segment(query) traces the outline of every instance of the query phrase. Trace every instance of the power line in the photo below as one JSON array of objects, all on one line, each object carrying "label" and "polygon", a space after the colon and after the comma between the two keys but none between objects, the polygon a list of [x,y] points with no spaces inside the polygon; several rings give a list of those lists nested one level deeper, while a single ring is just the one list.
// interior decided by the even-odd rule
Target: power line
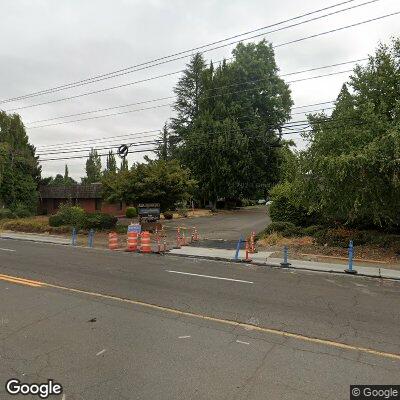
[{"label": "power line", "polygon": [[336,108],[334,107],[324,107],[326,108],[321,108],[313,110],[306,111],[293,113],[291,114],[292,116],[295,115],[307,114],[311,114],[319,111],[330,110]]},{"label": "power line", "polygon": [[[88,151],[93,150],[91,149],[98,150],[102,150],[107,149],[109,150],[118,148],[121,143],[120,141],[117,145],[117,143],[109,144],[108,145],[104,144],[105,147],[99,147],[77,148],[78,147],[67,149],[60,149],[62,150],[54,149],[49,149],[43,152],[38,152],[37,155],[41,156],[46,155],[59,154],[72,153]],[[126,145],[131,146],[136,146],[144,144],[152,143],[156,143],[160,141],[158,140],[151,140],[149,141],[137,142],[125,143]],[[142,139],[148,137],[153,137],[156,135],[150,135],[148,136],[143,137],[139,138]]]},{"label": "power line", "polygon": [[[168,99],[173,99],[177,96],[166,96],[168,97],[163,97],[149,100],[126,104],[110,107],[83,112],[66,115],[58,116],[50,118],[40,120],[30,121],[26,124],[33,124],[50,121],[77,116],[100,112],[104,111],[108,111],[113,109],[124,108],[135,105],[145,104]],[[328,68],[361,62],[368,60],[367,58],[362,58],[364,59],[359,59],[350,61],[332,64],[319,67],[316,67],[293,72],[280,75],[282,77],[300,74]],[[269,77],[265,78],[261,78],[256,80],[250,80],[235,84],[227,85],[206,90],[205,92],[227,87],[236,86],[242,85],[248,83],[253,83],[269,79]]]},{"label": "power line", "polygon": [[[117,139],[113,139],[118,141],[117,143],[106,141],[109,143],[96,143],[93,145],[87,144],[87,146],[92,146],[84,148],[80,147],[79,148],[79,144],[75,146],[69,147],[64,146],[60,147],[44,149],[38,151],[37,154],[41,156],[46,155],[64,153],[71,153],[76,152],[89,151],[92,149],[98,150],[111,149],[117,148],[121,144],[121,140]],[[146,136],[137,137],[134,139],[142,139],[152,137],[159,136],[155,134],[145,135]],[[143,142],[125,142],[126,145],[132,145],[133,143],[137,144],[145,143]],[[99,145],[108,146],[106,147],[95,147]],[[159,140],[154,140],[154,142],[159,142]]]},{"label": "power line", "polygon": [[[156,78],[148,78],[143,80],[131,82],[102,89],[90,92],[85,92],[77,95],[66,97],[59,99],[49,101],[26,106],[20,107],[4,110],[9,112],[49,104],[77,98],[93,94],[95,94],[115,89],[132,85],[146,81],[159,78],[165,76],[176,74],[181,71],[176,71],[168,74],[160,75]],[[307,40],[311,38],[314,38],[339,31],[357,26],[368,23],[399,14],[400,14],[400,11],[388,14],[378,17],[356,23],[331,30],[312,35],[286,42],[273,46],[273,48],[277,48]],[[248,40],[254,38],[253,37],[245,39]],[[266,35],[264,34],[256,35],[258,36]],[[371,0],[374,1],[381,1],[379,0]],[[233,42],[229,44],[235,44]]]},{"label": "power line", "polygon": [[[76,147],[69,149],[61,148],[63,149],[53,149],[43,150],[46,152],[40,152],[37,154],[41,156],[45,155],[62,154],[82,152],[86,152],[92,150],[92,149],[97,150],[106,150],[104,149],[111,150],[117,148],[121,143],[120,141],[117,145],[114,143],[110,145],[106,145],[106,144],[102,147],[96,147],[82,148]],[[160,138],[156,140],[143,141],[126,143],[129,146],[140,146],[146,144],[153,143],[155,144],[163,142]],[[291,134],[294,132],[283,132],[281,134]],[[275,132],[268,132],[279,136],[280,135]],[[213,135],[210,132],[209,135]],[[143,139],[144,137],[140,138]]]},{"label": "power line", "polygon": [[[121,144],[121,140],[125,140],[130,138],[134,136],[137,137],[144,134],[150,133],[159,134],[161,129],[155,129],[153,130],[149,130],[131,133],[123,135],[117,135],[106,137],[97,138],[66,142],[53,144],[41,145],[36,148],[40,151],[45,151],[50,150],[55,147],[61,147],[63,149],[67,148],[71,148],[71,145],[77,145],[87,143],[88,146],[91,142],[96,142],[94,145],[101,142],[106,141],[106,142],[117,141]],[[328,101],[310,104],[293,107],[292,106],[292,110],[318,106],[318,105],[331,104],[337,100],[332,100]],[[156,136],[154,135],[149,135],[141,137],[145,137]],[[73,146],[74,149],[77,146]],[[331,107],[326,108],[330,109]]]},{"label": "power line", "polygon": [[[145,62],[113,71],[108,73],[97,75],[81,80],[64,84],[32,93],[3,100],[0,103],[4,103],[12,101],[24,99],[50,93],[51,92],[68,89],[77,85],[88,84],[99,81],[100,80],[113,78],[122,74],[134,72],[132,70],[138,67],[148,66],[159,61],[167,60],[174,57],[199,50],[234,39],[239,37],[246,36],[253,33],[299,19],[352,2],[356,0],[347,0],[330,6],[319,9],[294,17],[269,25],[239,34],[220,40],[216,41],[200,46],[161,57]],[[346,11],[350,9],[360,7],[380,0],[373,0],[367,2],[318,17],[317,19],[326,17],[330,15]],[[285,29],[312,21],[312,19],[293,25],[281,28],[280,30]],[[259,35],[264,35],[268,33],[263,33]],[[150,66],[160,65],[160,63]],[[185,55],[185,58],[191,55]],[[169,60],[168,63],[175,60]]]},{"label": "power line", "polygon": [[[35,129],[60,125],[91,120],[110,117],[115,116],[146,110],[159,108],[173,105],[173,103],[168,103],[166,104],[158,105],[140,109],[137,109],[106,114],[97,116],[78,119],[67,121],[59,122],[37,126],[27,127],[29,129]],[[346,70],[315,76],[313,77],[303,78],[291,81],[287,81],[286,83],[294,83],[316,79],[324,77],[331,76],[352,72],[352,70]],[[227,93],[223,93],[218,95],[206,97],[205,99],[208,99],[216,97],[224,96],[228,94],[232,94],[241,93],[247,91],[255,90],[258,88],[251,88]],[[243,83],[248,83],[247,81]]]},{"label": "power line", "polygon": [[[87,158],[86,154],[85,156],[75,156],[58,158],[44,159],[39,160],[40,162],[55,161],[59,160],[78,159]],[[155,148],[153,148],[149,149],[144,149],[140,150],[130,151],[130,155],[131,153],[135,153],[152,152],[157,149]],[[108,155],[108,153],[104,153],[102,154],[98,154],[98,156],[103,157]]]},{"label": "power line", "polygon": [[124,140],[118,139],[114,139],[103,141],[97,141],[94,139],[95,143],[71,144],[66,146],[46,148],[41,149],[37,150],[37,154],[46,154],[50,151],[65,150],[73,150],[82,146],[90,146],[89,149],[98,146],[102,145],[115,146],[117,147],[123,143],[133,140],[149,138],[155,138],[159,136],[160,131],[158,129],[157,133],[153,133],[148,135],[134,136],[130,136],[126,138],[121,138]]},{"label": "power line", "polygon": [[[39,159],[40,162],[71,159],[78,159],[87,158],[87,154],[82,156],[72,156],[56,158],[46,159]],[[148,144],[159,144],[163,141],[159,140],[156,140],[158,141],[151,141],[138,143],[134,142],[127,145],[131,147],[135,147],[142,146]],[[151,149],[137,150],[133,151],[129,151],[130,155],[132,153],[137,153],[153,151],[157,149],[157,147]],[[75,151],[65,152],[59,151],[61,152],[48,153],[49,155],[52,154],[57,154],[70,153],[84,151],[90,151],[92,149],[89,149],[85,150],[80,150]],[[115,146],[111,146],[113,147],[106,147],[95,149],[96,150],[111,150],[115,148]],[[108,152],[103,154],[99,154],[99,156],[108,156]],[[288,134],[284,132],[283,132],[282,134]]]},{"label": "power line", "polygon": [[[275,133],[276,136],[287,135],[299,134],[313,132],[314,129],[307,120],[300,120],[282,127],[285,129],[293,129],[288,132],[282,132],[279,134]],[[344,122],[338,125],[337,122],[330,117],[325,118],[327,119],[317,121],[315,125],[322,124],[331,122],[336,123],[335,127],[341,126],[346,127],[349,125]],[[139,142],[133,142],[128,145],[131,146],[141,146],[152,143],[154,144],[158,144],[162,142],[161,140],[153,140],[155,141]],[[52,161],[57,160],[74,159],[85,158],[88,156],[73,156],[67,157],[48,159],[40,160],[38,161]],[[53,153],[48,154],[56,154],[80,152],[85,150],[78,150],[76,151],[56,151]],[[158,148],[149,149],[132,151],[130,153],[150,152],[155,150]],[[352,120],[354,121],[351,121],[353,125],[364,125],[365,122]],[[112,149],[116,147],[114,146],[109,147],[99,148],[100,149]],[[275,132],[268,132],[273,134]]]},{"label": "power line", "polygon": [[[44,145],[37,147],[38,153],[45,151],[52,150],[55,148],[66,149],[74,149],[77,147],[75,145],[85,144],[85,142],[88,146],[92,146],[92,141],[94,146],[104,141],[109,142],[117,141],[119,145],[123,141],[130,138],[134,137],[139,138],[151,137],[160,134],[161,130],[159,129],[153,129],[155,130],[150,130],[138,132],[122,135],[118,135],[106,137],[67,142]],[[302,120],[300,121],[294,121],[285,123],[282,127],[286,129],[292,125],[304,124],[308,124],[308,120]],[[298,109],[303,108],[310,107],[322,104],[331,104],[336,100],[332,100],[332,101],[316,103],[291,108],[294,109]],[[335,107],[327,107],[313,110],[309,110],[299,113],[292,113],[292,115],[311,113],[327,109],[331,109]],[[147,133],[154,133],[146,136],[140,136]],[[246,118],[242,117],[238,119]]]},{"label": "power line", "polygon": [[70,144],[78,143],[91,142],[101,140],[106,140],[110,138],[125,138],[134,135],[145,134],[147,133],[160,132],[160,129],[155,129],[153,130],[149,130],[138,132],[128,134],[113,136],[100,138],[98,139],[88,139],[77,141],[72,141],[63,143],[55,144],[42,145],[41,148],[45,148],[57,146],[62,146]]}]

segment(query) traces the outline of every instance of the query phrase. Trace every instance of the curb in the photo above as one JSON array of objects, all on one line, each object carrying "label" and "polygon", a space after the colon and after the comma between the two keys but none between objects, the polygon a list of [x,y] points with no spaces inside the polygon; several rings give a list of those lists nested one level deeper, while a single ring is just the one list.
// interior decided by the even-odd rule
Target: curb
[{"label": "curb", "polygon": [[68,246],[72,244],[68,242],[64,243],[55,241],[47,240],[40,240],[33,238],[21,238],[4,236],[0,235],[0,239],[14,240],[25,241],[33,242],[38,243],[51,244],[55,244],[64,246]]},{"label": "curb", "polygon": [[[227,258],[219,257],[205,256],[201,256],[182,254],[171,253],[167,252],[166,255],[182,257],[197,259],[214,260],[214,261],[227,262],[238,264],[244,264],[255,265],[264,267],[268,267],[276,269],[285,270],[290,270],[309,271],[313,272],[334,274],[343,275],[350,275],[344,271],[346,270],[341,271],[329,270],[323,270],[317,269],[310,267],[293,267],[283,268],[278,264],[271,263],[265,262],[266,263],[256,262],[247,262],[243,260],[237,260]],[[357,276],[378,279],[383,279],[387,280],[400,281],[400,278],[392,277],[388,277],[382,276],[379,268],[379,275],[371,275],[363,273],[357,273],[352,276]]]}]

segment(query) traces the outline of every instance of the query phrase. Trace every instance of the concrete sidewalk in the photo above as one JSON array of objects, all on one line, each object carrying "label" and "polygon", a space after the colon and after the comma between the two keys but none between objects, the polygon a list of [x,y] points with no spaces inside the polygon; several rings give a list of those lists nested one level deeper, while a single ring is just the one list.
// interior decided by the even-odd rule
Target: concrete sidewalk
[{"label": "concrete sidewalk", "polygon": [[0,239],[9,239],[22,240],[38,242],[58,244],[67,245],[71,244],[71,240],[66,238],[61,237],[56,235],[42,234],[20,233],[13,232],[9,232],[5,231],[0,233]]},{"label": "concrete sidewalk", "polygon": [[[235,251],[231,250],[208,248],[202,248],[186,246],[179,249],[172,249],[168,254],[191,257],[229,261],[234,261]],[[321,272],[344,273],[348,265],[298,260],[293,260],[289,259],[292,268],[302,270],[307,270]],[[382,268],[379,266],[364,266],[355,262],[353,268],[357,271],[357,275],[379,278],[384,278],[400,280],[400,271]],[[276,258],[269,258],[273,252],[259,252],[250,255],[253,264],[277,267],[281,267],[280,263],[284,260]],[[240,250],[239,255],[239,261],[244,262],[244,250]]]}]

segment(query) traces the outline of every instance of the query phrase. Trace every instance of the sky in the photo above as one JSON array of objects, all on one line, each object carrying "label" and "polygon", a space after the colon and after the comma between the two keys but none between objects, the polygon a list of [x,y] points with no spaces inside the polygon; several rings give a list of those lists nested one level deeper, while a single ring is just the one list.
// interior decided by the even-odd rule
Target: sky
[{"label": "sky", "polygon": [[[0,26],[0,100],[6,100],[129,67],[275,23],[342,2],[343,0],[311,0],[301,2],[297,0],[140,0],[57,0],[1,0],[2,16]],[[113,139],[112,145],[150,140],[158,134],[139,132],[159,130],[174,113],[166,100],[44,122],[32,122],[68,115],[171,96],[179,75],[175,74],[93,94],[43,105],[38,104],[146,79],[182,70],[192,53],[187,53],[185,58],[98,82],[34,97],[0,103],[0,109],[21,114],[31,143],[37,147],[41,159],[84,156],[91,145],[110,147],[110,141],[86,142],[72,145],[67,143],[132,134],[132,136]],[[275,55],[281,74],[285,74],[328,65],[363,59],[374,52],[379,42],[389,43],[392,36],[399,36],[400,14],[383,19],[307,40],[276,48]],[[275,45],[400,11],[399,0],[378,0],[360,7],[249,40],[244,43],[266,39]],[[344,73],[290,84],[295,107],[334,100],[351,73]],[[42,162],[42,176],[63,173],[65,164],[69,167],[70,176],[77,178],[84,176],[85,158]],[[352,69],[355,63],[284,77],[288,81]],[[340,6],[279,26],[283,27],[315,17],[364,3],[369,0],[355,0]],[[204,53],[207,61],[229,58],[234,45]],[[160,107],[117,115],[44,127],[37,126],[156,106]],[[132,153],[128,155],[129,163],[142,160],[144,153]],[[297,133],[289,136],[301,149],[305,144]],[[56,151],[67,151],[77,147],[85,152],[50,154]],[[297,109],[293,113],[306,112],[322,106]],[[294,114],[293,121],[305,119],[305,114]],[[60,144],[53,148],[45,146]],[[256,33],[268,32],[271,28]]]}]

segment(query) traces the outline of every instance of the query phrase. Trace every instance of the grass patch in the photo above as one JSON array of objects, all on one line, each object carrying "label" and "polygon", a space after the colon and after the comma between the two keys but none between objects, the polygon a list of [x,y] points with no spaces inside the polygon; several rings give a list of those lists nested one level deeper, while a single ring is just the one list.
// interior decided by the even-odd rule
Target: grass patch
[{"label": "grass patch", "polygon": [[[364,230],[352,229],[345,227],[334,227],[334,228],[315,225],[304,227],[297,226],[289,222],[277,221],[272,223],[265,229],[257,235],[257,239],[266,243],[269,242],[271,243],[276,242],[278,237],[285,238],[313,238],[316,244],[323,246],[347,248],[351,239],[356,246],[364,245],[375,246],[381,248],[391,248],[395,252],[400,254],[400,235],[374,230]],[[278,243],[282,243],[281,239]]]},{"label": "grass patch", "polygon": [[34,233],[67,233],[71,231],[71,228],[66,226],[54,227],[49,226],[48,221],[48,217],[42,216],[41,217],[19,218],[21,219],[5,220],[1,221],[0,228],[4,230],[10,230],[19,232]]}]

